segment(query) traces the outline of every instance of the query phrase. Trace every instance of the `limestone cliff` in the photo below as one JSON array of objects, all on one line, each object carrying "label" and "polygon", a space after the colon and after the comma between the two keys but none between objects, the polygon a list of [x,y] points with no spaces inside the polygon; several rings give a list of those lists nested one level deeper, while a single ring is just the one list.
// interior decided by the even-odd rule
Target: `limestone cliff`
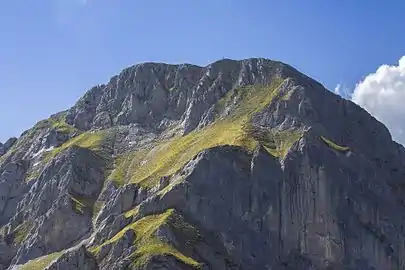
[{"label": "limestone cliff", "polygon": [[93,87],[71,108],[39,122],[19,137],[0,145],[0,269],[231,269],[405,269],[405,149],[393,141],[386,127],[358,106],[328,91],[320,84],[285,64],[265,59],[249,59],[238,61],[225,59],[204,67],[155,63],[144,63],[125,69],[106,84]]}]

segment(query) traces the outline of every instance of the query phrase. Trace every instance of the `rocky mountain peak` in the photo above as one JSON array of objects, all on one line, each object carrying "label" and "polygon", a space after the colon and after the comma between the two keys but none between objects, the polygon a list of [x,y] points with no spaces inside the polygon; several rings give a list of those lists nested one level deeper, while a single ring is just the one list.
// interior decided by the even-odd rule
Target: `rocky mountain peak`
[{"label": "rocky mountain peak", "polygon": [[159,63],[144,63],[123,70],[119,75],[115,76],[105,85],[95,87],[88,91],[85,95],[69,112],[67,116],[67,123],[72,125],[81,130],[87,130],[97,128],[106,128],[116,125],[126,125],[132,123],[150,126],[157,129],[164,129],[174,123],[182,125],[183,131],[187,133],[194,129],[202,123],[209,113],[209,109],[230,90],[241,86],[250,85],[268,84],[273,78],[281,77],[286,65],[265,59],[250,59],[239,61],[224,59],[203,67],[188,64],[176,65],[171,65]]},{"label": "rocky mountain peak", "polygon": [[39,122],[16,139],[0,144],[0,269],[230,269],[405,269],[404,245],[405,235],[405,149],[393,141],[386,127],[357,105],[334,94],[315,81],[286,64],[261,58],[241,60],[222,59],[204,67],[188,64],[143,63],[125,69],[107,83],[93,87],[71,108]]}]

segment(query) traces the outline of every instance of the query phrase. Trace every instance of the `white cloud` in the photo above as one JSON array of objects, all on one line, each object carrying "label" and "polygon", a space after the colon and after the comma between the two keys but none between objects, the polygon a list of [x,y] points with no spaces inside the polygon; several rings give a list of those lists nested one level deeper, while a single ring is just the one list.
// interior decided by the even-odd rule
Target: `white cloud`
[{"label": "white cloud", "polygon": [[346,99],[350,98],[351,95],[350,90],[348,87],[343,84],[339,83],[340,84],[337,84],[334,90],[334,93],[341,96],[342,97]]},{"label": "white cloud", "polygon": [[337,85],[334,90],[335,94],[340,95],[341,88],[341,84],[337,84]]},{"label": "white cloud", "polygon": [[364,108],[380,121],[387,126],[395,140],[405,145],[405,55],[399,60],[398,65],[391,66],[389,65],[383,65],[378,68],[375,73],[372,73],[365,77],[364,80],[357,84],[352,96],[352,100]]}]

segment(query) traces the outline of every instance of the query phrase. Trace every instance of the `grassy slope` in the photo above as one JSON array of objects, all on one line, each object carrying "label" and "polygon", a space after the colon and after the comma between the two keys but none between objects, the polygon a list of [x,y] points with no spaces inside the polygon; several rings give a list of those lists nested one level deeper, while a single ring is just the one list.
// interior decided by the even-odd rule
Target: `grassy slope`
[{"label": "grassy slope", "polygon": [[276,156],[283,156],[293,143],[299,139],[301,132],[297,131],[287,131],[274,134],[269,133],[264,136],[256,136],[253,130],[249,128],[250,121],[254,114],[265,108],[274,98],[279,93],[278,89],[282,82],[281,80],[276,80],[272,85],[266,86],[249,86],[231,91],[216,104],[215,112],[219,115],[223,112],[224,108],[234,102],[237,104],[230,115],[219,119],[214,123],[200,130],[192,132],[185,136],[178,136],[166,141],[161,142],[153,147],[121,156],[116,161],[116,169],[110,177],[116,183],[121,185],[127,182],[138,183],[147,187],[151,187],[155,185],[162,176],[173,174],[183,166],[198,153],[205,149],[222,145],[232,145],[241,146],[249,150],[253,150],[259,143],[263,144],[270,153]]},{"label": "grassy slope", "polygon": [[196,268],[200,268],[200,264],[193,259],[183,254],[172,246],[160,240],[156,235],[156,231],[162,226],[169,223],[172,226],[181,227],[182,230],[189,235],[191,239],[196,239],[198,236],[198,232],[190,225],[184,222],[184,220],[172,209],[170,209],[161,214],[148,216],[141,219],[127,226],[113,237],[101,245],[93,248],[90,251],[97,254],[103,246],[115,243],[124,236],[125,233],[129,230],[133,230],[136,236],[133,245],[137,247],[135,252],[129,256],[136,266],[144,265],[155,255],[161,255],[163,254],[172,255],[186,264]]},{"label": "grassy slope", "polygon": [[13,240],[14,244],[18,246],[19,245],[25,240],[32,227],[32,223],[28,221],[25,221],[15,228],[12,234],[13,236]]},{"label": "grassy slope", "polygon": [[25,264],[20,267],[19,270],[42,270],[46,268],[50,263],[60,257],[62,253],[58,252],[59,253],[54,253],[32,260],[29,261]]},{"label": "grassy slope", "polygon": [[103,130],[101,131],[93,131],[85,132],[75,137],[63,144],[59,147],[54,149],[50,152],[46,158],[48,160],[54,157],[58,154],[64,151],[73,146],[77,146],[91,150],[97,153],[103,152],[103,148],[105,140],[106,140],[108,135],[108,131]]},{"label": "grassy slope", "polygon": [[[225,117],[221,117],[214,123],[200,130],[192,132],[185,136],[179,136],[159,142],[142,149],[119,156],[115,161],[115,169],[109,177],[118,187],[128,183],[139,183],[143,186],[148,187],[154,186],[162,176],[173,174],[183,166],[198,153],[205,149],[222,145],[232,145],[241,146],[248,150],[253,150],[260,142],[273,156],[283,156],[291,146],[302,134],[298,131],[287,131],[274,134],[269,132],[264,137],[262,133],[258,136],[249,126],[250,121],[254,114],[265,108],[279,93],[279,87],[283,81],[277,78],[270,86],[249,86],[236,89],[230,92],[216,104],[214,111],[219,115],[223,114],[225,106],[233,106],[231,114]],[[47,162],[61,152],[72,146],[78,146],[92,150],[98,153],[103,152],[103,147],[109,132],[105,131],[85,132],[75,137],[59,147],[46,154],[44,161]],[[62,131],[73,132],[74,128],[66,124],[63,119],[59,117],[48,121],[47,125],[51,124],[53,128],[57,128]],[[285,95],[280,98],[284,100]],[[45,125],[44,123],[38,125]]]}]

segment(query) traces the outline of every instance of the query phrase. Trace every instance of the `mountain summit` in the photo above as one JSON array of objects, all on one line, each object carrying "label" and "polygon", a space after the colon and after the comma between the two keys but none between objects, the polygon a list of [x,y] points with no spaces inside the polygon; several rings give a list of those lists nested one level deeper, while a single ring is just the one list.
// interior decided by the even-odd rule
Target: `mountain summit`
[{"label": "mountain summit", "polygon": [[265,59],[248,59],[239,61],[224,59],[203,67],[187,64],[144,63],[125,69],[106,84],[93,87],[71,108],[39,122],[20,136],[0,145],[0,269],[179,269],[229,270],[278,269],[405,269],[405,149],[393,141],[386,127],[357,105],[330,92],[320,84],[286,64]]}]

